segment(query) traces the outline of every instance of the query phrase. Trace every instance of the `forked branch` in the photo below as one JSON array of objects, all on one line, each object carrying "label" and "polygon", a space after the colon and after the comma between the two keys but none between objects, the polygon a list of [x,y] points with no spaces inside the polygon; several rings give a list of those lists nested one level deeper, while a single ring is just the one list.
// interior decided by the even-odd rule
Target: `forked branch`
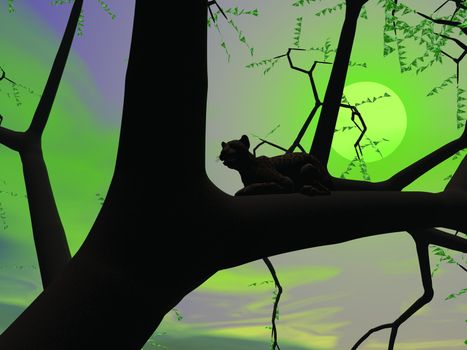
[{"label": "forked branch", "polygon": [[31,122],[29,129],[25,132],[16,132],[0,127],[0,142],[11,149],[19,152],[22,162],[32,227],[41,276],[44,288],[48,286],[52,281],[63,269],[70,260],[71,256],[63,227],[55,201],[41,147],[41,138],[45,127],[57,92],[72,43],[84,0],[75,0],[63,37],[42,95]]},{"label": "forked branch", "polygon": [[299,132],[297,136],[291,146],[289,147],[288,152],[294,152],[295,148],[299,148],[303,153],[304,150],[300,143],[304,135],[317,111],[322,105],[322,102],[319,96],[313,74],[317,64],[331,64],[330,62],[320,61],[314,61],[314,62],[309,70],[302,69],[294,65],[291,57],[291,53],[293,50],[300,51],[304,51],[303,49],[289,48],[285,55],[278,56],[275,58],[286,56],[288,60],[290,67],[293,69],[308,75],[312,89],[313,96],[315,103],[312,109]]},{"label": "forked branch", "polygon": [[388,350],[393,350],[398,330],[401,325],[421,308],[432,300],[434,294],[432,284],[432,280],[430,268],[429,257],[428,242],[423,237],[423,231],[421,232],[409,232],[415,240],[419,264],[424,292],[422,296],[418,299],[400,316],[393,322],[391,323],[381,325],[369,330],[366,334],[359,339],[352,348],[352,350],[356,350],[370,335],[380,330],[390,328],[391,330],[389,342],[388,346]]},{"label": "forked branch", "polygon": [[[351,119],[355,126],[359,129],[360,133],[360,134],[357,140],[354,144],[354,148],[356,152],[358,159],[360,159],[360,156],[363,155],[360,143],[367,130],[367,128],[363,118],[361,114],[356,107],[348,104],[341,104],[341,107],[350,109],[352,114]],[[362,125],[361,127],[355,120],[356,115]]]},{"label": "forked branch", "polygon": [[211,6],[213,6],[215,5],[227,21],[228,19],[221,6],[220,7],[216,0],[211,0],[207,2],[208,9],[209,11],[212,19],[215,24],[216,20],[211,8]]}]

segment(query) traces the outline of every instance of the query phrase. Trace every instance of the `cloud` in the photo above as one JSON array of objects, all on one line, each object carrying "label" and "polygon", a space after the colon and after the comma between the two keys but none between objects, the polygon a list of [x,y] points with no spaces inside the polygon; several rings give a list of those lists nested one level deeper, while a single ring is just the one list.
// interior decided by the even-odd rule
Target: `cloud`
[{"label": "cloud", "polygon": [[[197,289],[197,292],[223,293],[236,294],[268,293],[274,289],[274,283],[270,282],[272,278],[266,267],[261,267],[262,262],[254,262],[256,263],[247,264],[236,268],[219,271],[207,281]],[[281,284],[289,289],[302,285],[331,279],[339,275],[341,270],[335,266],[282,266],[276,271]]]}]

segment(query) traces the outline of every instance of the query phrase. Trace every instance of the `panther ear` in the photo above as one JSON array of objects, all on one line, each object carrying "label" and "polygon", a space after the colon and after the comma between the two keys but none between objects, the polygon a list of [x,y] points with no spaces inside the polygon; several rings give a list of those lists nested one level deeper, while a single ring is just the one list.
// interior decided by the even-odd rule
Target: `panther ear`
[{"label": "panther ear", "polygon": [[223,148],[227,145],[226,144],[225,142],[221,142],[222,149]]},{"label": "panther ear", "polygon": [[249,138],[245,135],[242,135],[240,139],[240,140],[248,149],[250,146]]}]

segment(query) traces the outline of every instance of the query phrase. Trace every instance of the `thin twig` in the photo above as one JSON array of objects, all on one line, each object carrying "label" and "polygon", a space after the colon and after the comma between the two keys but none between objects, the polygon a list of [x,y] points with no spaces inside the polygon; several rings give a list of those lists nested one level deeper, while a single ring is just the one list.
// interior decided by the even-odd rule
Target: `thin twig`
[{"label": "thin twig", "polygon": [[283,290],[281,286],[273,265],[267,256],[266,258],[263,258],[263,260],[267,266],[274,280],[275,284],[276,287],[278,291],[275,299],[272,316],[272,333],[273,343],[271,349],[276,350],[274,349],[280,350],[280,346],[279,348],[277,337],[278,339],[277,332],[276,323],[277,311],[280,298]]}]

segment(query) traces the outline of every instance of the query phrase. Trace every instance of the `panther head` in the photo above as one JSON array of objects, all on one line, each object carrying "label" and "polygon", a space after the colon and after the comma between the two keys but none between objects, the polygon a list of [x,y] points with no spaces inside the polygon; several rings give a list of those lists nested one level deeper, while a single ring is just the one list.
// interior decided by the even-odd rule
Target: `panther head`
[{"label": "panther head", "polygon": [[250,143],[248,138],[246,135],[242,135],[242,137],[238,140],[234,140],[227,142],[221,142],[222,150],[220,154],[219,159],[224,162],[222,163],[226,166],[232,169],[239,170],[248,164],[249,160],[251,159],[252,155],[249,151]]}]

